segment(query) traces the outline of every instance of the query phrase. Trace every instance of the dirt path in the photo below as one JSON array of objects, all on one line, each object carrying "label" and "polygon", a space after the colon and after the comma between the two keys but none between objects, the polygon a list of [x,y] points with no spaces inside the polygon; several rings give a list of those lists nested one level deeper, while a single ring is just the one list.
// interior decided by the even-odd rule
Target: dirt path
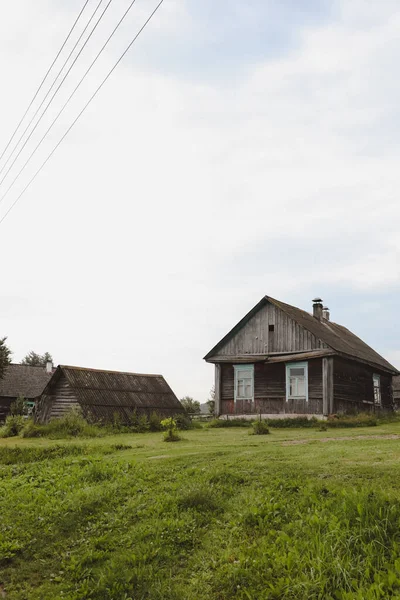
[{"label": "dirt path", "polygon": [[386,435],[364,435],[354,436],[332,437],[327,437],[315,439],[294,440],[283,442],[282,443],[283,446],[296,445],[300,445],[305,444],[312,443],[316,441],[320,442],[343,441],[350,441],[362,439],[400,439],[400,435],[394,434],[390,434]]}]

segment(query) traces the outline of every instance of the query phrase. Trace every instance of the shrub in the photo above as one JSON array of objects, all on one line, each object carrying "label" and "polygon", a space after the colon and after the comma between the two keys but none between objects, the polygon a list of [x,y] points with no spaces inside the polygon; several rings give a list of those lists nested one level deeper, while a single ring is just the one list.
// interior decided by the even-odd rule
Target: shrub
[{"label": "shrub", "polygon": [[181,438],[177,432],[177,425],[175,420],[171,417],[161,421],[161,425],[165,431],[164,436],[164,441],[169,442],[175,442],[181,440]]},{"label": "shrub", "polygon": [[0,437],[4,438],[9,437],[14,437],[19,435],[23,429],[25,421],[22,415],[7,415],[5,423],[0,429]]},{"label": "shrub", "polygon": [[160,431],[162,430],[160,417],[156,412],[152,412],[150,415],[149,420],[149,430],[153,432]]},{"label": "shrub", "polygon": [[27,419],[29,420],[25,421],[24,427],[22,431],[22,437],[25,438],[31,438],[40,437],[43,435],[42,430],[42,426],[39,425],[34,423],[33,419]]},{"label": "shrub", "polygon": [[207,427],[212,428],[217,428],[238,427],[251,427],[254,420],[242,418],[216,419],[211,420],[207,425]]},{"label": "shrub", "polygon": [[169,429],[168,430],[164,432],[164,438],[163,438],[165,442],[176,442],[181,440],[182,439],[177,432],[177,430],[171,429],[173,430]]},{"label": "shrub", "polygon": [[264,421],[256,421],[252,423],[252,425],[253,431],[251,432],[255,435],[265,435],[270,433],[267,423]]},{"label": "shrub", "polygon": [[49,437],[55,439],[59,439],[73,437],[99,437],[106,434],[107,430],[103,429],[98,426],[89,424],[83,416],[80,410],[73,409],[61,418],[52,420],[47,424],[42,425],[33,423],[31,420],[24,422],[24,427],[22,433],[22,437]]},{"label": "shrub", "polygon": [[25,400],[24,396],[20,395],[19,395],[17,399],[13,402],[11,403],[10,408],[10,414],[13,416],[22,415],[26,415],[28,411],[25,401]]},{"label": "shrub", "polygon": [[176,423],[177,429],[183,430],[187,430],[192,428],[192,422],[190,418],[184,413],[180,413],[173,416],[173,418]]},{"label": "shrub", "polygon": [[149,430],[149,422],[146,414],[143,414],[138,417],[137,422],[136,430],[139,432],[145,432]]}]

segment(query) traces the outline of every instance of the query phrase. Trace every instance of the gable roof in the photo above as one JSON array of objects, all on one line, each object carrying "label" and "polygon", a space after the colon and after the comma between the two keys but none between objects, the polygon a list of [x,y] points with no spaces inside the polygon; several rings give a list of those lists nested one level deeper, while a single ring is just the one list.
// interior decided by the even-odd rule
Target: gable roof
[{"label": "gable roof", "polygon": [[182,405],[162,375],[150,374],[143,374],[76,367],[63,365],[59,365],[43,392],[43,396],[51,395],[51,388],[63,374],[82,408],[89,409],[92,414],[98,418],[104,417],[116,411],[151,410],[169,411],[173,413],[178,413],[183,411]]},{"label": "gable roof", "polygon": [[296,307],[282,302],[266,295],[204,358],[208,360],[236,334],[268,301],[281,310],[288,316],[310,332],[337,353],[345,355],[350,358],[374,365],[384,370],[396,374],[398,373],[397,369],[358,337],[346,328],[336,323],[325,319],[319,320],[309,313]]},{"label": "gable roof", "polygon": [[8,367],[2,380],[0,378],[0,397],[7,397],[16,398],[21,395],[26,399],[33,399],[40,396],[51,377],[51,373],[47,372],[45,367],[31,366],[11,363]]}]

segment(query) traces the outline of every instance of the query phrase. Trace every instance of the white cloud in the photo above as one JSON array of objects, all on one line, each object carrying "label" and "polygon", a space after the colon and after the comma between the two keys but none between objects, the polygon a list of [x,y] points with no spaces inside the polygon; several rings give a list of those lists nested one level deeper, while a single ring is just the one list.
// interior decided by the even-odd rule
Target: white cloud
[{"label": "white cloud", "polygon": [[[51,351],[60,361],[115,368],[164,372],[180,395],[188,393],[203,401],[212,382],[212,371],[200,360],[221,332],[225,333],[242,310],[256,303],[265,277],[265,291],[285,294],[285,300],[302,286],[327,282],[365,291],[399,285],[399,248],[396,236],[399,224],[398,122],[388,131],[387,117],[396,115],[400,93],[395,77],[399,48],[400,9],[392,2],[381,2],[378,16],[370,3],[348,1],[338,4],[339,21],[300,31],[300,46],[285,57],[252,64],[236,80],[220,84],[161,71],[134,53],[118,69],[40,177],[0,227],[0,245],[11,253],[2,275],[4,290],[21,299],[19,311],[7,309],[0,317],[0,333],[4,331],[19,355],[33,348]],[[8,16],[0,25],[0,56],[8,56],[2,68],[6,94],[0,98],[0,131],[10,132],[72,18],[44,1],[32,4],[25,1],[26,11],[10,6]],[[140,48],[158,44],[159,36],[202,35],[188,16],[187,3],[169,1],[143,35]],[[237,254],[245,255],[254,240],[277,239],[276,250],[266,268],[249,275],[245,260],[234,277],[224,273],[224,266]],[[125,29],[39,154],[44,158],[97,80],[106,72],[132,32]],[[292,240],[316,241],[300,273],[292,275],[290,255],[282,257],[278,246]],[[354,250],[337,262],[334,248],[354,238]],[[323,265],[312,263],[316,249],[327,256]],[[134,22],[138,22],[150,3],[140,4]],[[370,240],[371,249],[365,250],[364,239]]]}]

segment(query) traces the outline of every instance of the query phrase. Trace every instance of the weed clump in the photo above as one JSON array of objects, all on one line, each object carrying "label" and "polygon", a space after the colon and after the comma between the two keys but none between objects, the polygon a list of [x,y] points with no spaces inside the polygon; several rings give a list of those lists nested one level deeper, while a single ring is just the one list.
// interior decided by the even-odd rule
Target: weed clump
[{"label": "weed clump", "polygon": [[201,512],[216,512],[220,510],[220,504],[214,494],[212,494],[208,488],[197,488],[191,490],[182,496],[178,502],[178,507],[182,509],[190,510],[195,510]]},{"label": "weed clump", "polygon": [[16,414],[14,415],[7,415],[5,423],[0,429],[0,438],[14,437],[19,435],[22,431],[24,427],[25,423],[25,418],[21,415]]},{"label": "weed clump", "polygon": [[335,414],[333,415],[329,415],[326,423],[329,428],[361,427],[378,426],[378,420],[376,416],[371,414],[365,413],[360,413],[356,415],[339,415]]},{"label": "weed clump", "polygon": [[270,434],[270,431],[266,422],[264,421],[256,421],[252,423],[252,431],[251,433],[255,435],[263,435]]}]

